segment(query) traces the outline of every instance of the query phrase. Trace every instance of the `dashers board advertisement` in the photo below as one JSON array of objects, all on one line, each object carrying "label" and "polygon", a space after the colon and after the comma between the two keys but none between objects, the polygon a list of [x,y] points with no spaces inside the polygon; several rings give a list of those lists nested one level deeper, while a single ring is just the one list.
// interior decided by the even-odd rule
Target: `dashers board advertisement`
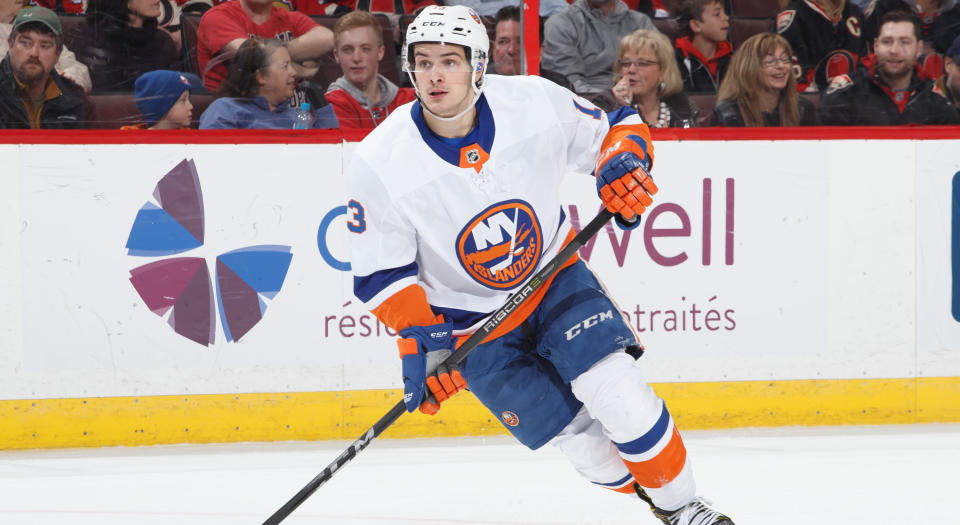
[{"label": "dashers board advertisement", "polygon": [[[3,267],[17,276],[4,278],[5,346],[1,349],[0,396],[5,399],[219,393],[325,391],[400,388],[395,335],[354,298],[348,239],[352,211],[346,200],[345,172],[354,145],[348,144],[60,145],[8,146],[3,152],[5,217]],[[951,183],[958,168],[949,162],[927,168],[909,147],[892,159],[885,143],[834,144],[828,141],[665,141],[658,143],[653,175],[661,189],[637,228],[623,231],[611,222],[579,252],[597,274],[648,351],[641,361],[650,382],[718,381],[909,376],[914,347],[913,305],[912,286],[883,288],[921,265],[919,315],[935,327],[922,337],[922,366],[939,367],[943,345],[955,347],[959,322],[951,314],[949,241]],[[565,216],[576,229],[588,223],[600,209],[592,176],[570,173],[559,190]],[[867,322],[841,323],[855,301],[881,305],[892,297],[907,304],[902,314],[877,306],[869,325],[886,327],[881,347],[873,344]],[[903,168],[935,182],[918,181],[919,202],[938,201],[916,217],[910,204],[884,189],[904,177]],[[866,271],[862,264],[892,244],[921,250],[885,257],[894,270]],[[885,235],[863,241],[850,216],[872,221]],[[846,174],[854,163],[871,176],[872,184],[856,183]]]}]

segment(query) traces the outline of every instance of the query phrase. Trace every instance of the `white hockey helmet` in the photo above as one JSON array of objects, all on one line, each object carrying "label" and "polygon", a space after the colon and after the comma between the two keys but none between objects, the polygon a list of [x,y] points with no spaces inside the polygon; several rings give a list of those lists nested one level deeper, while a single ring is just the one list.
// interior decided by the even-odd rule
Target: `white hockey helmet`
[{"label": "white hockey helmet", "polygon": [[473,104],[479,97],[483,88],[487,67],[489,47],[489,37],[485,26],[475,11],[468,7],[460,5],[444,6],[431,5],[423,9],[411,24],[407,27],[404,44],[401,51],[401,62],[419,96],[419,92],[413,74],[413,47],[419,43],[457,44],[464,47],[473,73],[480,73],[480,79],[473,84],[474,95]]}]

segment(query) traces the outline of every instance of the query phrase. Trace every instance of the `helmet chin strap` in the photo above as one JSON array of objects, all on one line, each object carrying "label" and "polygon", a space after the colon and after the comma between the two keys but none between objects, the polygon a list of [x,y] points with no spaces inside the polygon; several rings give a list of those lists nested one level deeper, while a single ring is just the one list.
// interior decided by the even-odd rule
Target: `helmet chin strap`
[{"label": "helmet chin strap", "polygon": [[464,109],[454,116],[450,117],[443,117],[438,115],[430,110],[420,97],[418,92],[417,97],[421,104],[422,109],[432,117],[441,121],[453,121],[458,119],[475,107],[475,105],[481,93],[480,91],[475,89],[475,94],[470,104]]}]

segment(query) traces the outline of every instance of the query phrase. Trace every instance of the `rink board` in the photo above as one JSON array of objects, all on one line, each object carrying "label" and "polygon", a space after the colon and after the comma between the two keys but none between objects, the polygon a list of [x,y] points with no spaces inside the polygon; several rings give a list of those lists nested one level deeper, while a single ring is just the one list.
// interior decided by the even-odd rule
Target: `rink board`
[{"label": "rink board", "polygon": [[[196,144],[121,144],[133,135],[105,133],[95,144],[0,144],[0,400],[0,448],[20,448],[355,437],[399,400],[399,371],[392,335],[352,296],[344,213],[345,171],[353,146],[318,135],[311,140],[218,139],[215,134]],[[854,133],[842,141],[835,130],[786,134],[779,140],[730,140],[730,135],[702,131],[658,141],[655,174],[662,190],[640,229],[627,232],[608,227],[580,252],[604,281],[648,350],[641,364],[682,428],[959,421],[960,413],[960,323],[955,316],[956,221],[952,216],[960,185],[960,132],[902,130]],[[128,250],[138,212],[158,209],[156,186],[183,161],[193,162],[202,205],[203,242],[135,254]],[[210,311],[191,310],[174,324],[207,323],[213,341],[197,342],[174,330],[170,320],[183,304],[151,310],[141,293],[145,288],[174,302],[188,295],[183,287],[164,288],[165,273],[150,272],[135,286],[130,273],[157,263],[206,268],[189,285],[210,296]],[[504,433],[499,423],[469,394],[437,417],[405,416],[386,435],[395,437]],[[570,173],[560,193],[574,225],[585,224],[599,209],[590,176]],[[251,328],[229,310],[231,270],[250,286],[269,281],[274,289],[255,295],[260,311]],[[291,254],[287,269],[229,267],[231,254],[251,248]]]}]

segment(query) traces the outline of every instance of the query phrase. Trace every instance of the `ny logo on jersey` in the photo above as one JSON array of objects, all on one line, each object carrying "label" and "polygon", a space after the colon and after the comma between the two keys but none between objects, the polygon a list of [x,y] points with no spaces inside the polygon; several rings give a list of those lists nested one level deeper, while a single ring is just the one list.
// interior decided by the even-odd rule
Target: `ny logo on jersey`
[{"label": "ny logo on jersey", "polygon": [[492,205],[472,218],[457,236],[456,249],[458,259],[466,272],[476,281],[487,287],[500,290],[511,289],[521,284],[532,272],[539,262],[543,244],[542,230],[531,205],[523,200],[510,200]]}]

